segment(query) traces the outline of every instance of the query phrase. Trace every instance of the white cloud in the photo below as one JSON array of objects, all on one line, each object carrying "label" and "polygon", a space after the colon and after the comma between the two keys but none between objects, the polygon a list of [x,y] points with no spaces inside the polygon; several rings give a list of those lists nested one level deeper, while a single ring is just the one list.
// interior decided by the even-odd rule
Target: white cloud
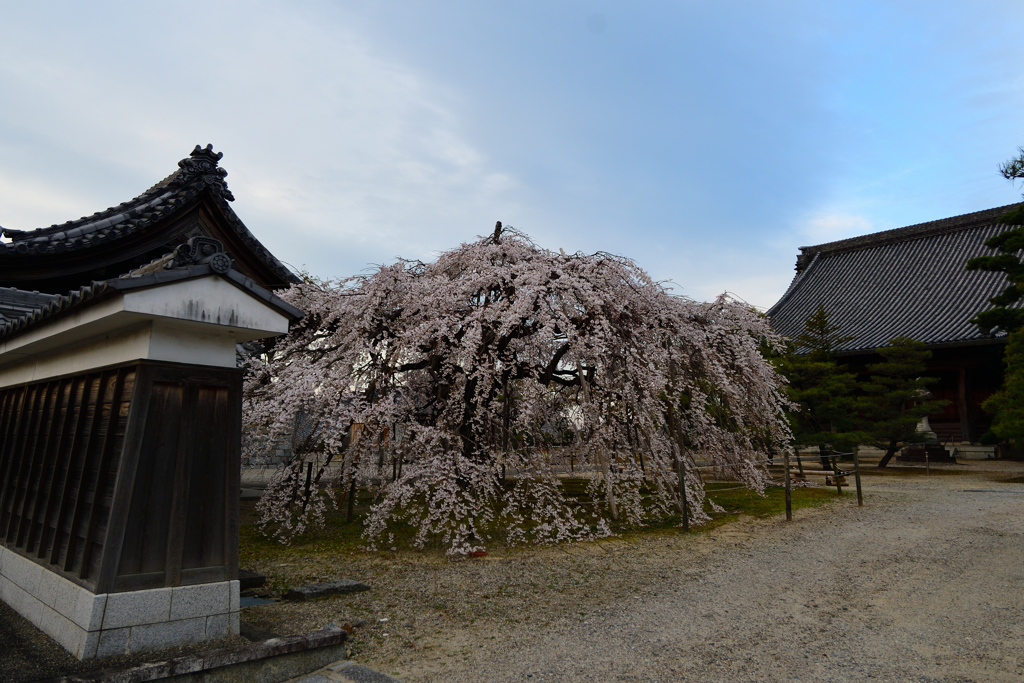
[{"label": "white cloud", "polygon": [[[16,219],[26,216],[32,216],[43,211],[47,214],[63,216],[62,222],[79,216],[75,212],[78,208],[88,203],[88,196],[70,196],[66,188],[29,178],[19,177],[5,169],[0,168],[0,195],[3,214],[1,226],[12,229],[19,229],[24,224]],[[15,218],[15,222],[8,222],[7,217]],[[40,224],[29,227],[47,227]],[[104,207],[97,206],[94,211]]]},{"label": "white cloud", "polygon": [[799,235],[806,240],[806,245],[819,244],[839,240],[872,232],[876,229],[870,219],[862,215],[839,212],[830,212],[826,211],[815,214],[801,222],[798,227]]},{"label": "white cloud", "polygon": [[194,144],[211,142],[222,152],[239,213],[262,241],[286,262],[309,265],[322,275],[345,275],[354,267],[336,256],[355,252],[371,259],[403,255],[422,258],[487,230],[486,221],[514,213],[518,182],[463,135],[459,112],[461,94],[387,55],[349,25],[344,15],[327,5],[302,13],[272,4],[237,6],[203,3],[204,27],[182,20],[163,24],[152,44],[120,45],[124,52],[115,56],[102,46],[104,30],[133,36],[131,28],[100,26],[105,17],[81,17],[96,24],[45,39],[54,49],[29,49],[42,35],[0,29],[0,86],[19,104],[0,116],[0,130],[9,138],[14,130],[76,157],[83,175],[116,171],[137,181],[121,196],[101,196],[42,185],[49,169],[39,167],[33,185],[45,191],[22,191],[12,182],[13,170],[0,168],[8,182],[0,186],[1,219],[25,228],[63,221],[128,199],[171,171]]}]

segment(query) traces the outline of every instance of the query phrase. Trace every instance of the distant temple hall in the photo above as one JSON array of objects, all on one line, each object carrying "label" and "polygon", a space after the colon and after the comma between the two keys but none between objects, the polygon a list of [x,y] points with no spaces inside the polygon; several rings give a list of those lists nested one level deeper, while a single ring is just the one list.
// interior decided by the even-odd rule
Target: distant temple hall
[{"label": "distant temple hall", "polygon": [[988,301],[1008,285],[1004,273],[964,270],[968,258],[996,254],[983,242],[1009,228],[999,223],[1000,217],[1020,205],[1007,206],[800,249],[796,267],[797,273],[787,291],[767,313],[775,330],[791,338],[803,332],[804,323],[822,304],[841,334],[854,337],[838,347],[836,358],[856,372],[864,372],[867,364],[881,360],[875,351],[897,335],[925,342],[933,354],[928,373],[940,380],[930,389],[936,398],[950,401],[944,413],[934,416],[929,422],[942,442],[957,449],[958,458],[995,457],[995,446],[980,446],[979,440],[992,423],[980,404],[1002,385],[1004,348],[1007,340],[1004,332],[988,336],[968,320],[991,306]]}]

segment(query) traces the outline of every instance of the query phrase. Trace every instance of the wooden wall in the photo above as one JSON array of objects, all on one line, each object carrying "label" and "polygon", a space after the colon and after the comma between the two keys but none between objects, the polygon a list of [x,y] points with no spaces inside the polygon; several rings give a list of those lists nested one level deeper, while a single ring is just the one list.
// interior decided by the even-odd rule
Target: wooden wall
[{"label": "wooden wall", "polygon": [[145,361],[0,390],[0,541],[8,548],[97,593],[192,584],[237,579],[238,503],[241,414],[241,371]]}]

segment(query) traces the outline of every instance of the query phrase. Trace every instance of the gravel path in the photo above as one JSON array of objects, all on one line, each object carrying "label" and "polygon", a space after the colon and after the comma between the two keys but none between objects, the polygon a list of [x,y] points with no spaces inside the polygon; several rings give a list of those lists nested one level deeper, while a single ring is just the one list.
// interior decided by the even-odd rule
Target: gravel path
[{"label": "gravel path", "polygon": [[1022,681],[1024,674],[1024,483],[1008,483],[972,467],[974,474],[865,479],[866,507],[858,510],[853,494],[823,508],[798,510],[794,524],[779,518],[741,520],[706,533],[661,535],[515,553],[462,563],[413,561],[378,566],[374,595],[304,607],[278,606],[275,617],[309,628],[346,611],[389,620],[358,632],[353,659],[410,683],[421,681],[831,681]]}]

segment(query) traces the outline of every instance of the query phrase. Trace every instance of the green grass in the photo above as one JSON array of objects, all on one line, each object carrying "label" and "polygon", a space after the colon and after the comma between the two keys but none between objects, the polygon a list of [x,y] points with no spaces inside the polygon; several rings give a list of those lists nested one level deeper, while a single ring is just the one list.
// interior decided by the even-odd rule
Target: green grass
[{"label": "green grass", "polygon": [[[309,531],[294,539],[290,545],[284,545],[260,532],[253,501],[242,501],[240,537],[240,564],[244,567],[259,564],[263,560],[299,559],[314,556],[333,556],[362,553],[366,542],[362,536],[364,519],[371,501],[362,495],[358,500],[355,519],[349,524],[344,504],[340,510],[327,509],[324,528]],[[707,497],[726,510],[716,514],[705,501],[705,509],[712,517],[712,522],[690,527],[693,532],[706,531],[727,523],[743,515],[762,517],[781,514],[785,511],[784,488],[770,486],[763,497],[732,482],[710,483],[706,486]],[[792,499],[794,510],[821,505],[838,498],[834,488],[812,487],[793,488]],[[653,533],[681,532],[679,516],[647,521],[642,528],[633,528],[613,523],[612,528],[616,534],[632,535]],[[416,531],[412,526],[400,522],[390,525],[399,552],[419,552],[410,547]],[[586,492],[587,479],[567,479],[563,481],[566,495],[582,503],[591,502]],[[488,529],[492,538],[485,543],[492,548],[501,547],[500,529]],[[441,553],[446,549],[436,540],[422,552]],[[843,496],[853,495],[847,488]]]}]

